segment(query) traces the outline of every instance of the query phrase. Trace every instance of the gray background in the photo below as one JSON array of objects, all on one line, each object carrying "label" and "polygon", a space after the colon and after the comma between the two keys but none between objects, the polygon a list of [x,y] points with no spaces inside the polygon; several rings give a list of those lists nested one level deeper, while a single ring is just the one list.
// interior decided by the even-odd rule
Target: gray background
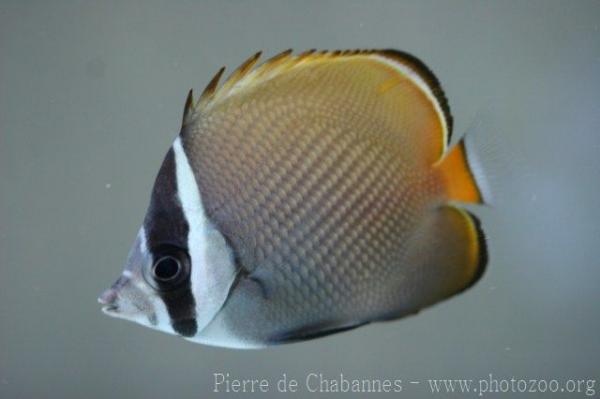
[{"label": "gray background", "polygon": [[[0,1],[0,398],[155,398],[166,397],[203,398],[212,396],[212,372],[227,372],[238,378],[260,377],[275,381],[283,372],[302,381],[308,372],[320,372],[333,379],[341,372],[351,378],[401,378],[405,389],[401,394],[378,397],[432,397],[425,383],[427,378],[485,378],[491,372],[496,378],[600,378],[600,242],[599,135],[600,117],[600,5],[599,1],[397,2],[387,1],[241,2],[64,2]],[[144,214],[155,173],[179,126],[185,95],[191,86],[199,92],[222,64],[234,67],[259,48],[270,55],[290,47],[297,50],[393,47],[417,54],[435,71],[446,89],[456,122],[456,137],[471,129],[476,137],[495,192],[495,207],[476,209],[489,235],[491,262],[484,278],[470,291],[403,321],[371,326],[316,341],[258,351],[237,351],[201,346],[102,315],[95,297],[117,277]],[[421,386],[409,386],[408,380],[423,380]]]}]

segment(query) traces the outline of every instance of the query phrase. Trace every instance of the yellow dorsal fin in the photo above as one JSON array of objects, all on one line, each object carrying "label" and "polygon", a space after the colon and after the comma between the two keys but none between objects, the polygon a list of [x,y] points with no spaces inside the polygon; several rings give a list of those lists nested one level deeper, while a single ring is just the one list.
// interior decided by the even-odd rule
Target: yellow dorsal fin
[{"label": "yellow dorsal fin", "polygon": [[[299,62],[305,59],[310,57],[312,55],[318,50],[315,49],[309,49],[298,55],[297,58]],[[291,50],[290,51],[291,53]]]},{"label": "yellow dorsal fin", "polygon": [[453,121],[447,99],[439,81],[433,73],[421,60],[409,53],[393,49],[379,50],[371,51],[371,54],[378,55],[394,61],[408,68],[408,70],[416,75],[424,86],[422,89],[427,92],[442,120],[445,131],[445,141],[446,147],[450,142],[452,133]]},{"label": "yellow dorsal fin", "polygon": [[231,91],[235,84],[242,80],[257,62],[263,52],[259,51],[250,57],[237,68],[228,78],[223,84],[219,90],[218,96],[225,96]]},{"label": "yellow dorsal fin", "polygon": [[257,69],[255,78],[257,78],[266,72],[274,70],[277,66],[283,64],[290,59],[293,49],[289,49],[284,51],[283,51],[269,59],[258,68]]},{"label": "yellow dorsal fin", "polygon": [[[392,76],[409,80],[422,92],[432,105],[439,123],[440,145],[436,145],[436,159],[440,159],[445,152],[449,141],[452,129],[452,119],[444,93],[437,79],[425,64],[417,58],[407,53],[395,50],[349,50],[323,51],[309,50],[294,56],[291,50],[285,50],[255,67],[262,52],[256,53],[235,70],[221,87],[217,87],[219,79],[223,72],[223,68],[216,74],[202,94],[195,108],[195,112],[201,112],[205,111],[229,97],[241,91],[253,88],[277,76],[292,70],[325,62],[338,61],[367,61],[372,62],[374,66],[387,69]],[[378,88],[382,93],[395,87],[398,80],[391,79]]]},{"label": "yellow dorsal fin", "polygon": [[197,105],[196,110],[205,108],[212,102],[216,92],[219,81],[226,67],[222,67],[213,77],[203,91],[200,97]]}]

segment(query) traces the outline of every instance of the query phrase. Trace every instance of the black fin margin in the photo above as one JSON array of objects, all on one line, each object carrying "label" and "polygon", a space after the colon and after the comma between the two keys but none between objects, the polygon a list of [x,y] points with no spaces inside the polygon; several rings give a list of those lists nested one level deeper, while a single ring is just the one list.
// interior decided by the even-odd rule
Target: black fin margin
[{"label": "black fin margin", "polygon": [[451,140],[453,129],[453,119],[447,99],[442,87],[438,79],[425,63],[415,56],[409,53],[400,50],[392,49],[384,49],[379,52],[393,59],[397,59],[401,62],[410,66],[424,79],[432,90],[442,109],[446,122],[448,133],[447,143],[449,144]]},{"label": "black fin margin", "polygon": [[469,283],[463,290],[463,291],[471,287],[481,279],[487,269],[487,265],[489,261],[489,256],[486,237],[481,225],[479,218],[472,213],[465,210],[471,219],[475,228],[478,242],[479,258],[476,271],[474,275]]},{"label": "black fin margin", "polygon": [[280,334],[274,337],[269,341],[273,344],[295,343],[319,338],[334,334],[352,330],[370,323],[369,321],[338,327],[328,327],[327,324],[323,324],[311,325]]}]

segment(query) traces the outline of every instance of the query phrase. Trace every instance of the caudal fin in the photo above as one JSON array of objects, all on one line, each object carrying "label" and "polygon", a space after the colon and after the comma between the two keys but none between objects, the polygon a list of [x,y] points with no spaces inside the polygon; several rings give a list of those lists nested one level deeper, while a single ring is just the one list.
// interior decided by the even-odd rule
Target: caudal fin
[{"label": "caudal fin", "polygon": [[440,172],[448,199],[452,201],[467,203],[475,203],[480,204],[489,203],[491,199],[483,173],[467,139],[463,137],[446,155],[435,167]]}]

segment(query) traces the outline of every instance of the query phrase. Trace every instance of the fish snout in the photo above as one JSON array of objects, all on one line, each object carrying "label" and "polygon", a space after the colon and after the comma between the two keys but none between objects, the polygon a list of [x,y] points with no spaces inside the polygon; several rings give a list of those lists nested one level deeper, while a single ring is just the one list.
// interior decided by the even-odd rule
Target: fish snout
[{"label": "fish snout", "polygon": [[98,302],[102,305],[102,311],[106,314],[112,314],[118,310],[118,303],[117,305],[118,294],[117,290],[113,287],[111,287],[103,292],[98,298]]},{"label": "fish snout", "polygon": [[119,297],[119,293],[124,287],[128,285],[129,279],[127,276],[120,276],[118,280],[108,289],[103,292],[98,298],[98,302],[103,305],[103,310],[116,310],[117,306],[117,301]]}]

